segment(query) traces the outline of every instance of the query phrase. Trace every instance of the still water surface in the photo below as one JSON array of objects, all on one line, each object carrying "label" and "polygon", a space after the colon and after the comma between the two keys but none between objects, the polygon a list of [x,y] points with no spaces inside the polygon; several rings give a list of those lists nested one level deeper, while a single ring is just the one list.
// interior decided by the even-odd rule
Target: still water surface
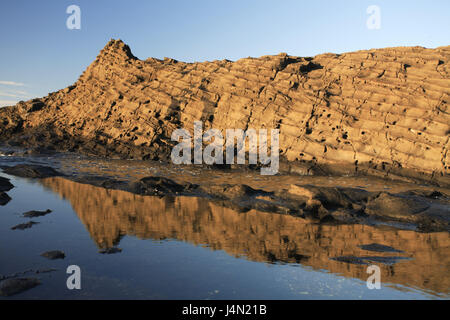
[{"label": "still water surface", "polygon": [[[143,197],[123,191],[105,189],[60,178],[31,180],[0,174],[10,179],[15,188],[8,192],[13,200],[0,208],[0,275],[6,275],[28,270],[55,268],[55,272],[27,275],[40,277],[43,285],[7,299],[437,299],[450,297],[450,238],[448,233],[418,233],[410,230],[358,225],[329,226],[314,224],[296,217],[253,211],[242,213],[208,200],[192,197]],[[391,265],[379,264],[382,272],[382,289],[370,291],[366,285],[366,266],[336,261],[329,258],[346,255],[365,256],[399,256],[410,258]],[[11,230],[11,226],[30,221],[20,215],[27,210],[54,210],[49,215],[31,219],[40,223],[27,230]],[[66,268],[70,265],[79,265],[82,272],[82,290],[68,290],[66,286]],[[380,243],[403,251],[403,253],[384,253],[365,251],[357,246],[372,243]],[[66,254],[66,259],[51,261],[41,257],[41,253],[50,250],[63,250]],[[107,255],[100,254],[98,250],[114,246],[121,248],[123,252]]]}]

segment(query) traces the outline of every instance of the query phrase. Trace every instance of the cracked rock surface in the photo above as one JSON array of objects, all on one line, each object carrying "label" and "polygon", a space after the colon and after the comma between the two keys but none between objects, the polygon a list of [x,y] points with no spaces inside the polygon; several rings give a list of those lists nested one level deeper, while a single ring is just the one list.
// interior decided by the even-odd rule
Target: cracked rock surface
[{"label": "cracked rock surface", "polygon": [[450,46],[433,49],[418,47],[402,47],[360,51],[341,54],[326,54],[303,58],[282,54],[257,58],[245,58],[234,62],[226,60],[198,63],[186,63],[167,58],[162,60],[152,58],[141,60],[133,56],[129,47],[120,40],[111,40],[72,86],[42,97],[0,109],[0,139],[4,144],[29,148],[36,152],[71,151],[93,155],[131,159],[168,160],[174,143],[170,138],[174,129],[182,127],[192,131],[194,121],[203,121],[205,130],[211,128],[219,129],[276,128],[280,130],[280,150],[282,159],[286,161],[288,170],[305,174],[328,173],[359,173],[386,177],[414,179],[449,186],[450,82]]}]

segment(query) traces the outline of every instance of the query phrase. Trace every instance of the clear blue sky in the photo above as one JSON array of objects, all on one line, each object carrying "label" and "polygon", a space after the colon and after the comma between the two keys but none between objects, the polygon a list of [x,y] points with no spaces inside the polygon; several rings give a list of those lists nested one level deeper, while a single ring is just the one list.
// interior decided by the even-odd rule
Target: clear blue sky
[{"label": "clear blue sky", "polygon": [[[184,61],[201,61],[227,58],[233,60],[249,56],[258,56],[283,52],[299,56],[309,56],[326,52],[340,53],[350,51],[383,47],[419,45],[431,48],[450,44],[450,0],[340,0],[277,1],[255,0],[185,0],[173,1],[133,0],[129,1],[111,0],[40,0],[1,0],[0,5],[0,106],[46,94],[65,87],[75,82],[84,69],[94,60],[101,48],[112,38],[120,38],[128,44],[136,56],[142,59],[149,57],[170,57]],[[71,3],[81,7],[81,30],[69,30],[66,26],[66,9]],[[381,10],[381,29],[371,31],[365,24],[369,16],[365,10],[371,5],[378,5]]]}]

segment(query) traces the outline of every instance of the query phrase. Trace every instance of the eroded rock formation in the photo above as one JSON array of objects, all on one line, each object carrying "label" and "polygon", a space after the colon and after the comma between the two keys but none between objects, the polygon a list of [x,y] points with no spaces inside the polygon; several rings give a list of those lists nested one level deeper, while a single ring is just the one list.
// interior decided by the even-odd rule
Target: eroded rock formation
[{"label": "eroded rock formation", "polygon": [[199,63],[184,63],[169,59],[138,60],[122,41],[111,40],[96,59],[73,85],[42,98],[19,103],[15,106],[1,109],[0,139],[10,145],[73,151],[104,156],[167,160],[174,142],[169,140],[173,129],[181,127],[192,130],[194,121],[202,120],[206,128],[279,129],[281,156],[290,163],[289,170],[294,170],[294,164],[308,168],[307,173],[363,173],[394,177],[402,176],[449,185],[450,91],[450,46],[433,49],[418,47],[404,47],[362,51],[343,54],[323,54],[308,59],[282,54],[257,58],[246,58],[233,62],[227,60]]}]

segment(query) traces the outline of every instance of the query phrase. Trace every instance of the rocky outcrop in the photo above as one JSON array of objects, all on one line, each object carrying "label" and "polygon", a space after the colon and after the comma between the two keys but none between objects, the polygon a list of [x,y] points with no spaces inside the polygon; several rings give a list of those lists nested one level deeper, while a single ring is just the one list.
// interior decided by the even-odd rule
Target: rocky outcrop
[{"label": "rocky outcrop", "polygon": [[[441,192],[429,186],[422,189],[412,189],[417,186],[405,182],[400,189],[392,183],[389,192],[385,189],[385,180],[379,179],[384,184],[376,186],[376,178],[358,177],[353,182],[342,176],[343,182],[316,180],[329,177],[310,177],[313,184],[301,183],[306,177],[290,176],[279,176],[285,181],[282,185],[271,175],[269,185],[247,175],[244,184],[228,176],[226,180],[232,183],[223,183],[225,179],[200,179],[194,183],[190,182],[193,176],[178,174],[176,181],[169,178],[158,176],[149,176],[135,179],[118,180],[114,178],[95,176],[91,177],[82,175],[71,177],[72,181],[96,186],[110,190],[121,190],[140,195],[164,197],[185,196],[204,198],[212,200],[216,203],[240,212],[247,212],[251,210],[291,215],[326,224],[363,224],[386,223],[400,227],[414,228],[422,232],[431,232],[450,231],[450,197],[447,189],[441,188]],[[45,211],[32,211],[22,214],[26,217],[35,217],[48,214],[51,210]],[[209,177],[220,172],[208,170]],[[292,178],[297,181],[289,183]],[[371,184],[370,191],[366,189]],[[345,186],[339,186],[342,182]]]},{"label": "rocky outcrop", "polygon": [[182,127],[192,131],[194,121],[203,121],[205,129],[247,128],[276,128],[280,130],[280,150],[282,158],[289,163],[284,169],[295,171],[298,165],[303,173],[357,173],[394,177],[408,177],[449,186],[450,90],[450,47],[427,49],[420,47],[405,47],[370,50],[341,54],[324,54],[309,58],[296,57],[285,54],[255,58],[246,58],[233,62],[227,60],[198,63],[186,63],[167,58],[163,60],[154,59],[140,60],[133,56],[128,46],[121,41],[111,40],[74,85],[42,98],[19,103],[15,106],[0,109],[0,140],[11,145],[54,150],[66,150],[111,157],[167,160],[174,143],[170,139],[173,130]]}]

